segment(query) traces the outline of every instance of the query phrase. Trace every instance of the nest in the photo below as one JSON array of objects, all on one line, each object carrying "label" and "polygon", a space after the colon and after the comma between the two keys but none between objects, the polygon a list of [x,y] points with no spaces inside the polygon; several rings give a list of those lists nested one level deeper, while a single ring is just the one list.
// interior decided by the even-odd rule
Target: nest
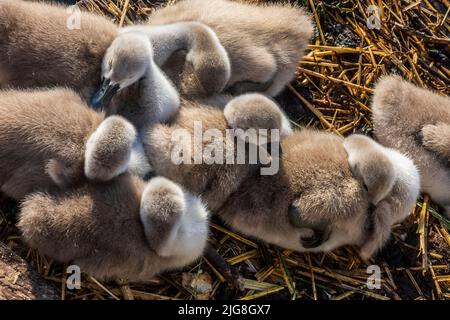
[{"label": "nest", "polygon": [[[359,299],[393,300],[408,299],[450,299],[450,223],[430,200],[424,194],[408,219],[400,225],[394,226],[392,238],[383,251],[370,261],[361,261],[355,248],[345,247],[329,253],[301,254],[247,238],[230,230],[217,220],[211,222],[210,244],[228,264],[218,268],[219,264],[204,257],[182,271],[163,274],[146,283],[134,284],[120,283],[103,283],[89,276],[83,276],[81,289],[72,291],[66,288],[66,265],[57,264],[22,244],[18,233],[14,226],[17,208],[16,204],[7,199],[0,199],[0,238],[60,289],[61,299],[243,299],[328,299],[340,300]],[[313,15],[316,26],[316,33],[305,57],[299,62],[297,78],[277,99],[283,106],[295,125],[301,127],[313,126],[342,135],[358,132],[370,135],[372,126],[370,119],[370,100],[373,93],[373,85],[383,73],[396,73],[416,84],[450,95],[450,26],[449,22],[450,2],[433,0],[343,0],[339,1],[299,0]],[[148,0],[82,0],[77,3],[88,11],[109,16],[119,25],[126,25],[147,20],[157,7],[172,4],[176,1]],[[382,275],[379,289],[369,289],[370,265],[377,265]],[[373,8],[379,8],[380,21],[374,19]],[[251,0],[243,2],[261,3],[265,1]]]}]

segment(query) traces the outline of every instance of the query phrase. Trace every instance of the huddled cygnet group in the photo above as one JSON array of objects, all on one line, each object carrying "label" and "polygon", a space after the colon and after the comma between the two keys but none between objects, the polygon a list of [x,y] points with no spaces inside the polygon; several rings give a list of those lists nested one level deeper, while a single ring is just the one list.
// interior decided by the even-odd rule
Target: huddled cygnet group
[{"label": "huddled cygnet group", "polygon": [[[297,65],[314,31],[310,14],[298,6],[277,4],[253,5],[225,0],[180,0],[174,5],[155,10],[147,23],[120,28],[103,17],[82,11],[80,29],[68,29],[66,8],[54,4],[16,0],[0,0],[0,192],[19,201],[18,226],[26,243],[57,261],[75,263],[86,273],[105,280],[125,278],[131,281],[143,281],[162,271],[184,267],[202,256],[208,239],[208,222],[211,214],[215,214],[234,230],[279,246],[300,252],[326,252],[345,245],[358,246],[362,259],[368,259],[384,246],[390,237],[392,226],[404,220],[412,210],[420,191],[426,192],[450,215],[450,98],[416,86],[395,75],[385,76],[377,83],[372,103],[375,140],[357,133],[343,138],[332,133],[309,129],[293,129],[288,118],[273,99],[294,78]],[[179,147],[172,137],[181,129],[193,135],[197,122],[201,122],[203,132],[212,129],[224,134],[229,129],[279,129],[280,137],[268,136],[268,143],[279,143],[281,152],[276,155],[280,170],[272,175],[260,175],[261,163],[173,163],[173,150]],[[219,148],[236,147],[236,140],[215,141]],[[195,149],[192,143],[184,141],[186,149]],[[201,140],[205,149],[212,141]]]}]

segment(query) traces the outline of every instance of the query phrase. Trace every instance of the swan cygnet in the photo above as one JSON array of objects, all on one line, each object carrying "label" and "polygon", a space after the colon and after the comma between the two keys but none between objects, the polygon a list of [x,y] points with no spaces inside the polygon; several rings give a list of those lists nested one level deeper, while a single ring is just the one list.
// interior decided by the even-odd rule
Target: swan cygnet
[{"label": "swan cygnet", "polygon": [[160,26],[188,21],[203,23],[213,30],[227,53],[230,61],[231,69],[230,77],[225,90],[233,95],[249,92],[259,92],[271,96],[275,96],[294,78],[297,65],[305,50],[313,32],[313,26],[309,15],[301,7],[291,4],[278,4],[274,3],[261,5],[247,4],[240,2],[221,0],[184,0],[157,10],[149,17],[149,25],[154,26]]},{"label": "swan cygnet", "polygon": [[142,32],[128,32],[120,35],[114,40],[104,56],[102,66],[102,83],[100,88],[91,99],[91,105],[95,108],[102,108],[108,105],[114,95],[124,89],[129,88],[133,93],[135,103],[122,103],[120,97],[111,103],[106,109],[106,114],[118,114],[123,116],[136,126],[139,134],[147,127],[158,121],[167,121],[177,110],[179,106],[179,95],[171,82],[156,64],[153,58],[153,50],[151,42]]},{"label": "swan cygnet", "polygon": [[372,104],[374,131],[377,138],[383,145],[398,150],[411,158],[419,169],[421,176],[421,190],[429,195],[438,204],[443,207],[448,217],[450,217],[450,168],[449,164],[450,126],[450,98],[412,84],[398,76],[384,76],[376,85]]},{"label": "swan cygnet", "polygon": [[81,271],[102,280],[115,280],[122,278],[133,282],[149,280],[156,274],[163,271],[184,267],[201,256],[206,245],[208,233],[208,213],[205,207],[197,197],[183,191],[180,186],[164,178],[156,177],[145,183],[137,177],[127,173],[105,183],[89,183],[61,190],[50,190],[46,192],[38,192],[28,195],[21,205],[18,226],[26,243],[31,247],[57,261],[79,265]]},{"label": "swan cygnet", "polygon": [[[147,25],[137,25],[126,27],[121,30],[122,35],[131,32],[141,32],[149,38],[152,44],[154,52],[154,60],[163,70],[176,85],[180,92],[185,96],[202,98],[211,96],[222,92],[229,81],[231,69],[230,63],[227,52],[220,42],[215,33],[207,26],[201,23],[193,21],[184,21],[171,24],[151,26]],[[192,73],[181,72],[177,68],[185,64],[189,65],[192,69]]]},{"label": "swan cygnet", "polygon": [[73,90],[62,88],[55,89],[17,90],[4,90],[0,92],[0,190],[10,197],[20,200],[27,194],[36,190],[44,190],[55,185],[64,188],[84,181],[86,177],[91,180],[106,181],[127,171],[142,177],[151,171],[134,127],[124,118],[116,115],[105,118],[103,114],[91,110],[83,99]]},{"label": "swan cygnet", "polygon": [[[188,137],[194,137],[200,124],[204,135],[214,133],[215,138],[221,131],[224,138],[229,127],[249,128],[253,125],[260,128],[265,125],[279,129],[283,127],[278,106],[271,100],[259,94],[250,94],[233,98],[225,108],[226,113],[216,108],[195,102],[182,100],[182,106],[171,122],[156,124],[144,138],[144,149],[156,173],[177,182],[191,192],[200,196],[207,205],[209,209],[235,230],[279,246],[301,252],[327,252],[344,245],[354,245],[363,248],[370,239],[370,199],[361,182],[353,175],[348,162],[348,156],[343,144],[343,139],[334,134],[305,129],[282,136],[278,170],[272,174],[261,175],[261,164],[238,164],[234,153],[234,163],[212,163],[173,162],[174,157],[181,150],[195,157],[195,140]],[[210,150],[212,143],[216,151],[225,150],[230,141],[226,139],[202,139],[203,150]],[[205,152],[202,159],[209,160],[209,153]],[[252,118],[246,118],[253,106]],[[174,136],[182,137],[179,142]],[[258,114],[257,109],[263,110]]]},{"label": "swan cygnet", "polygon": [[43,88],[59,86],[71,88],[81,95],[85,101],[89,101],[99,84],[100,80],[102,58],[113,40],[119,34],[119,28],[106,18],[83,11],[79,12],[80,24],[71,26],[71,17],[65,6],[43,2],[15,0],[1,0],[0,8],[0,88]]},{"label": "swan cygnet", "polygon": [[367,192],[373,208],[372,217],[373,221],[371,227],[373,230],[365,244],[361,249],[361,257],[368,258],[384,245],[389,238],[391,231],[393,225],[402,221],[408,216],[414,206],[420,191],[420,177],[419,172],[412,160],[394,149],[387,148],[379,144],[372,139],[362,135],[355,134],[348,137],[344,140],[344,146],[348,154],[348,159],[350,167],[355,177],[360,180]]},{"label": "swan cygnet", "polygon": [[29,193],[37,189],[43,190],[56,184],[62,187],[78,182],[83,178],[84,148],[87,138],[103,120],[103,115],[89,109],[80,96],[71,90],[62,88],[50,90],[46,89],[26,90],[6,90],[0,91],[0,183],[1,191],[11,197],[19,200]]}]

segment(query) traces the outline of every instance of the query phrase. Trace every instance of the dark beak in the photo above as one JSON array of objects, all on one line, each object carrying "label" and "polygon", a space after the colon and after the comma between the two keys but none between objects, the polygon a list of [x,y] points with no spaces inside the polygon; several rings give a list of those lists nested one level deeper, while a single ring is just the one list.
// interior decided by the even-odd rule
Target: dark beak
[{"label": "dark beak", "polygon": [[329,239],[330,233],[326,230],[328,229],[312,229],[313,233],[312,237],[302,238],[300,239],[301,243],[304,248],[309,249],[315,248],[319,246],[325,242]]},{"label": "dark beak", "polygon": [[101,86],[97,92],[93,95],[90,101],[90,103],[91,107],[97,110],[103,110],[110,102],[114,95],[118,92],[119,88],[119,84],[113,85],[111,85],[111,81],[109,79],[103,78],[101,85]]},{"label": "dark beak", "polygon": [[330,233],[329,229],[326,224],[323,223],[319,225],[314,225],[309,222],[305,221],[301,219],[297,208],[291,204],[288,210],[288,215],[290,223],[294,226],[300,228],[310,229],[313,231],[313,235],[310,237],[305,237],[300,239],[301,244],[304,248],[311,249],[319,246],[330,238]]}]

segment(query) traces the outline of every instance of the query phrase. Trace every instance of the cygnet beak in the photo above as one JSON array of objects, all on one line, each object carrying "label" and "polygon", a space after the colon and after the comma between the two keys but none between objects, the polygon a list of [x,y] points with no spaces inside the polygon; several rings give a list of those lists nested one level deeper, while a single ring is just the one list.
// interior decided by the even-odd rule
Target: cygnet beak
[{"label": "cygnet beak", "polygon": [[100,87],[92,97],[90,101],[90,103],[91,107],[97,110],[101,110],[103,111],[104,109],[110,102],[113,97],[118,91],[120,87],[119,84],[112,85],[110,79],[103,78],[102,82]]},{"label": "cygnet beak", "polygon": [[312,236],[308,237],[302,237],[300,240],[300,244],[306,249],[310,249],[318,247],[329,239],[331,232],[329,228],[326,223],[322,223],[315,225],[302,219],[301,218],[297,207],[290,205],[288,211],[288,217],[290,222],[294,227],[299,228],[309,229],[313,231]]}]

